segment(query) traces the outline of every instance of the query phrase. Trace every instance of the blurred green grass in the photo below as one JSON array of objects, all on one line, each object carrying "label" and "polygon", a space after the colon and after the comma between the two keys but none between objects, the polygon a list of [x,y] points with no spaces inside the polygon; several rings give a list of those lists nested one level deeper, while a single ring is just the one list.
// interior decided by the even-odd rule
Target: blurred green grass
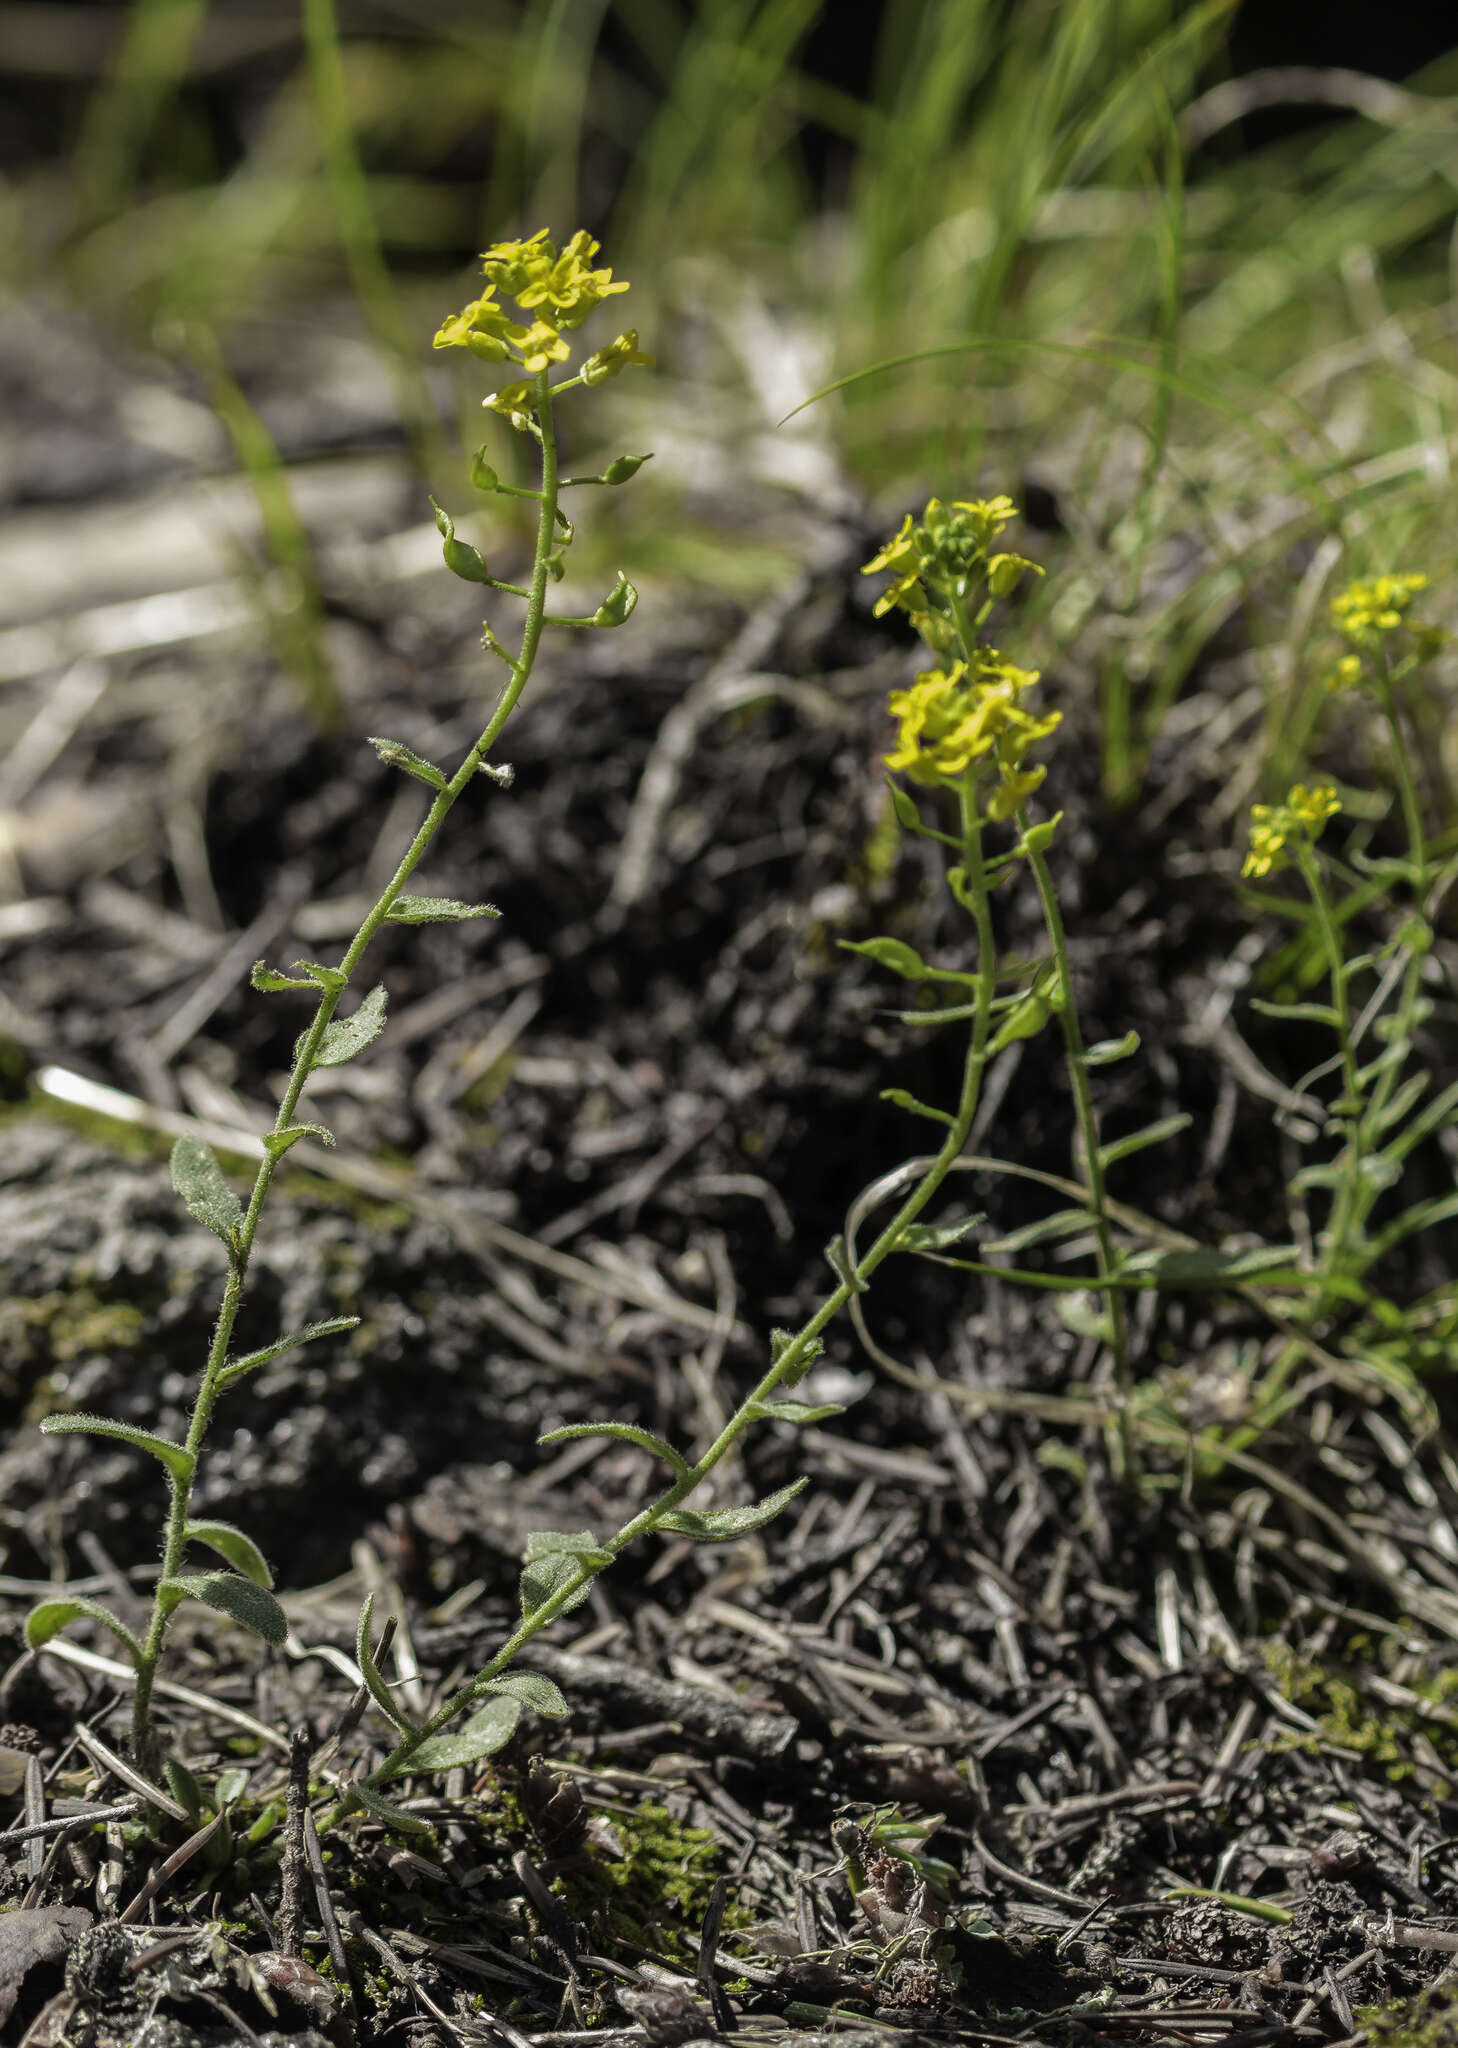
[{"label": "blurred green grass", "polygon": [[[477,420],[469,366],[452,423],[428,344],[438,317],[470,293],[470,252],[505,234],[588,224],[634,290],[630,314],[671,379],[795,401],[872,363],[896,363],[823,399],[816,418],[848,476],[889,513],[914,496],[1050,485],[1061,519],[1048,547],[1062,567],[1030,622],[1045,658],[1076,659],[1095,680],[1110,796],[1132,799],[1169,711],[1217,629],[1238,618],[1268,702],[1260,757],[1279,781],[1301,764],[1324,713],[1308,682],[1332,584],[1390,566],[1425,567],[1441,589],[1454,586],[1455,292],[1458,288],[1458,48],[1401,85],[1324,67],[1316,31],[1306,70],[1230,78],[1234,0],[886,0],[863,79],[850,88],[823,59],[848,11],[827,0],[440,0],[253,6],[138,0],[124,14],[85,9],[93,43],[58,66],[67,9],[30,6],[34,72],[54,96],[56,149],[14,162],[1,215],[12,289],[61,293],[130,338],[206,335],[213,390],[234,400],[230,434],[297,578],[310,583],[266,438],[242,432],[228,351],[261,317],[316,321],[346,293],[387,368],[412,460],[440,486],[446,435]],[[662,476],[637,501],[660,530],[625,537],[659,565],[742,588],[744,546],[763,559],[762,537],[685,524],[681,558],[665,544]],[[1322,117],[1283,139],[1242,146],[1253,107],[1314,104]],[[804,389],[788,389],[784,361],[756,368],[788,335]]]}]

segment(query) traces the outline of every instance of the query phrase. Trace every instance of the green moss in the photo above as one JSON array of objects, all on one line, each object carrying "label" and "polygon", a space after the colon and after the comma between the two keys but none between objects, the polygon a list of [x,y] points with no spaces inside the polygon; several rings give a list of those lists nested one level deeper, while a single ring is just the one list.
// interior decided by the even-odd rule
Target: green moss
[{"label": "green moss", "polygon": [[143,1310],[132,1302],[109,1300],[83,1284],[64,1291],[54,1291],[28,1299],[12,1298],[0,1301],[0,1394],[14,1400],[32,1398],[36,1408],[31,1420],[50,1411],[45,1377],[54,1366],[65,1365],[78,1358],[136,1349],[142,1341],[146,1318]]},{"label": "green moss", "polygon": [[692,1965],[695,1956],[682,1939],[684,1932],[701,1926],[721,1857],[721,1846],[711,1831],[680,1823],[662,1805],[646,1804],[631,1811],[612,1813],[611,1821],[624,1855],[596,1854],[587,1868],[564,1875],[560,1883],[575,1912],[604,1921],[607,1932],[651,1950],[670,1962]]},{"label": "green moss", "polygon": [[[1362,1631],[1345,1638],[1338,1659],[1330,1664],[1303,1657],[1286,1643],[1267,1643],[1264,1657],[1283,1697],[1315,1719],[1317,1726],[1310,1735],[1287,1730],[1276,1738],[1278,1746],[1314,1754],[1332,1746],[1356,1754],[1391,1783],[1418,1780],[1434,1797],[1449,1798],[1458,1782],[1458,1715],[1451,1704],[1458,1696],[1458,1670],[1444,1667],[1428,1678],[1402,1680],[1417,1702],[1411,1706],[1369,1698],[1362,1677],[1382,1664],[1385,1648]],[[1435,1773],[1428,1758],[1435,1756],[1445,1775]],[[1415,1741],[1420,1735],[1428,1755],[1419,1754]]]},{"label": "green moss", "polygon": [[1356,2016],[1365,2031],[1367,2048],[1458,2048],[1458,1991],[1450,1986],[1431,1986],[1415,1997],[1384,2008],[1373,2007],[1359,2010]]}]

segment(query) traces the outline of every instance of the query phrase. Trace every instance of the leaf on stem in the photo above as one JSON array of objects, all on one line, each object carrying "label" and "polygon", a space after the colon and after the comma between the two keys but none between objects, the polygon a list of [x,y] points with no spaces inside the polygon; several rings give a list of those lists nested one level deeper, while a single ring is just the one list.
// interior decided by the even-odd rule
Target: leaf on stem
[{"label": "leaf on stem", "polygon": [[386,922],[411,925],[439,922],[456,922],[483,917],[495,918],[501,915],[500,910],[491,904],[470,904],[454,899],[406,894],[395,898],[386,914]]},{"label": "leaf on stem", "polygon": [[157,1434],[124,1422],[85,1413],[66,1413],[46,1416],[39,1425],[42,1434],[90,1434],[118,1439],[159,1459],[176,1482],[186,1484],[193,1474],[196,1462],[194,1455],[183,1446]]},{"label": "leaf on stem", "polygon": [[225,1365],[218,1375],[219,1390],[230,1386],[243,1376],[293,1349],[320,1338],[341,1333],[359,1326],[360,1318],[352,1315],[315,1322],[281,1336],[269,1344]]},{"label": "leaf on stem", "polygon": [[457,1729],[428,1739],[418,1746],[391,1777],[417,1771],[446,1770],[475,1763],[503,1748],[515,1732],[523,1711],[523,1702],[515,1696],[492,1698]]},{"label": "leaf on stem", "polygon": [[185,1540],[203,1544],[215,1551],[245,1577],[266,1589],[273,1587],[273,1575],[259,1548],[247,1534],[230,1523],[214,1520],[197,1520],[186,1523]]},{"label": "leaf on stem", "polygon": [[[612,1554],[599,1546],[592,1532],[535,1531],[527,1535],[524,1568],[519,1581],[522,1619],[529,1620],[576,1577],[581,1566],[600,1569],[612,1562]],[[586,1598],[590,1589],[589,1577],[555,1611],[568,1613]]]},{"label": "leaf on stem", "polygon": [[937,1251],[962,1241],[987,1221],[986,1213],[980,1212],[944,1224],[931,1226],[912,1223],[903,1229],[897,1246],[899,1250],[916,1252]]},{"label": "leaf on stem", "polygon": [[282,1608],[271,1592],[252,1580],[230,1572],[211,1572],[196,1574],[178,1574],[159,1582],[159,1591],[179,1597],[192,1597],[236,1621],[274,1646],[282,1645],[288,1633],[288,1624]]},{"label": "leaf on stem", "polygon": [[824,1256],[839,1280],[857,1294],[866,1292],[869,1283],[857,1274],[850,1260],[843,1235],[838,1235],[825,1246]]},{"label": "leaf on stem", "polygon": [[807,1483],[807,1477],[801,1477],[756,1505],[722,1510],[673,1510],[660,1517],[655,1526],[658,1530],[687,1537],[692,1540],[713,1542],[728,1541],[753,1532],[773,1520]]},{"label": "leaf on stem", "polygon": [[750,1420],[776,1421],[798,1425],[810,1424],[845,1413],[844,1405],[833,1403],[815,1406],[793,1401],[771,1401],[752,1399],[745,1404],[745,1412]]},{"label": "leaf on stem", "polygon": [[1315,1276],[1303,1275],[1297,1270],[1298,1248],[1292,1244],[1255,1247],[1229,1253],[1209,1246],[1131,1254],[1121,1265],[1121,1275],[1142,1279],[1151,1278],[1160,1289],[1217,1287],[1279,1281],[1284,1284],[1315,1281]]},{"label": "leaf on stem", "polygon": [[1340,1021],[1337,1011],[1330,1005],[1313,1002],[1278,1003],[1252,997],[1249,1006],[1259,1014],[1280,1020],[1317,1023],[1332,1029],[1338,1029]]},{"label": "leaf on stem", "polygon": [[253,965],[250,976],[251,987],[260,992],[309,991],[316,986],[311,980],[286,975],[270,968],[262,958]]},{"label": "leaf on stem", "polygon": [[27,1617],[23,1629],[28,1647],[36,1651],[74,1620],[85,1618],[100,1624],[113,1634],[127,1650],[134,1664],[140,1664],[143,1656],[143,1646],[135,1634],[117,1617],[96,1601],[79,1596],[63,1596],[40,1602]]},{"label": "leaf on stem", "polygon": [[414,1835],[430,1835],[432,1831],[429,1824],[418,1817],[404,1812],[362,1782],[355,1782],[344,1788],[348,1797],[386,1825],[403,1833]]},{"label": "leaf on stem", "polygon": [[1126,1158],[1160,1143],[1189,1127],[1194,1122],[1190,1114],[1183,1112],[1160,1120],[1122,1138],[1100,1146],[1098,1154],[1100,1165],[1106,1168]]},{"label": "leaf on stem", "polygon": [[[806,1340],[799,1361],[778,1381],[781,1386],[794,1387],[805,1377],[811,1365],[824,1354],[824,1343],[818,1336]],[[778,1328],[771,1331],[770,1348],[772,1366],[778,1366],[796,1340],[790,1332]]]},{"label": "leaf on stem", "polygon": [[679,1478],[686,1478],[690,1470],[688,1463],[666,1440],[645,1428],[623,1423],[590,1423],[559,1427],[539,1437],[538,1442],[543,1445],[595,1436],[601,1436],[631,1443],[663,1460]]},{"label": "leaf on stem", "polygon": [[196,1137],[184,1135],[178,1138],[172,1150],[170,1163],[172,1184],[193,1218],[220,1239],[230,1252],[234,1250],[236,1233],[243,1219],[243,1212],[237,1196],[227,1182],[210,1146]]},{"label": "leaf on stem", "polygon": [[356,1631],[356,1658],[366,1687],[376,1706],[389,1722],[403,1733],[414,1733],[414,1725],[396,1703],[376,1663],[371,1641],[374,1594],[369,1593],[362,1604]]},{"label": "leaf on stem", "polygon": [[[326,1027],[312,1063],[314,1069],[341,1065],[356,1056],[379,1036],[384,1027],[387,997],[384,985],[377,985],[364,997],[356,1011],[348,1017],[331,1021]],[[294,1057],[297,1062],[306,1037],[305,1032],[296,1044]]]},{"label": "leaf on stem", "polygon": [[532,1671],[519,1671],[480,1681],[476,1689],[483,1695],[502,1695],[518,1699],[526,1709],[544,1718],[561,1718],[568,1713],[568,1702],[555,1683],[543,1674]]},{"label": "leaf on stem", "polygon": [[318,1122],[303,1122],[263,1136],[262,1143],[271,1158],[281,1158],[296,1142],[310,1137],[329,1148],[335,1145],[334,1133]]}]

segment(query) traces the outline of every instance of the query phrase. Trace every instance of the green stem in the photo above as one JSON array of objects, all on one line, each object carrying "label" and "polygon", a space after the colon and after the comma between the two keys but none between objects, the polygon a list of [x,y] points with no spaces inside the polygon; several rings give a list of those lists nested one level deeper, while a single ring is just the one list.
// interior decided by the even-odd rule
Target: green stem
[{"label": "green stem", "polygon": [[[1336,1273],[1353,1228],[1361,1223],[1365,1115],[1356,1049],[1353,1043],[1348,985],[1341,944],[1313,848],[1301,840],[1292,840],[1291,847],[1311,899],[1325,953],[1343,1075],[1344,1098],[1350,1106],[1343,1118],[1348,1140],[1339,1162],[1341,1175],[1328,1218],[1319,1276],[1325,1282]],[[1324,1316],[1330,1292],[1326,1286],[1319,1286],[1309,1298],[1301,1319],[1311,1328]]]},{"label": "green stem", "polygon": [[[804,1367],[819,1335],[890,1254],[899,1248],[904,1232],[926,1208],[966,1146],[975,1115],[986,1060],[991,1008],[997,984],[997,965],[978,818],[971,778],[960,784],[961,850],[966,895],[976,928],[979,950],[971,1026],[956,1114],[940,1148],[917,1185],[845,1279],[829,1295],[764,1374],[701,1457],[600,1546],[609,1563],[689,1497],[734,1446],[751,1422],[753,1408]],[[487,1665],[442,1703],[424,1723],[403,1736],[389,1756],[363,1782],[374,1790],[407,1770],[416,1751],[482,1696],[483,1687],[500,1675],[526,1645],[577,1599],[607,1564],[583,1561],[556,1591],[517,1626]],[[347,1786],[322,1823],[324,1830],[337,1825],[356,1805]]]},{"label": "green stem", "polygon": [[[1074,1101],[1096,1244],[1099,1275],[1102,1282],[1110,1335],[1110,1347],[1119,1397],[1115,1450],[1119,1477],[1133,1479],[1136,1457],[1129,1413],[1130,1384],[1125,1309],[1120,1291],[1107,1285],[1117,1268],[1116,1255],[1109,1221],[1097,1119],[1092,1098],[1063,919],[1054,883],[1042,851],[1031,841],[1026,854],[1036,884],[1062,997],[1059,1013],[1065,1048],[1065,1060]],[[1026,843],[1030,828],[1025,808],[1019,807],[1016,820]]]},{"label": "green stem", "polygon": [[[557,451],[547,378],[544,372],[536,379],[542,450],[542,494],[533,572],[519,652],[490,720],[445,787],[439,791],[391,879],[359,927],[339,965],[340,985],[321,992],[314,1018],[304,1035],[273,1126],[275,1137],[289,1130],[344,988],[451,808],[476,774],[515,707],[532,672],[545,620],[558,486]],[[191,1416],[185,1447],[197,1460],[220,1392],[220,1379],[242,1299],[255,1236],[281,1154],[270,1153],[261,1161],[230,1260],[229,1276]],[[155,1770],[157,1759],[150,1715],[156,1669],[176,1598],[165,1589],[180,1570],[186,1545],[192,1489],[192,1475],[185,1480],[173,1479],[161,1574],[138,1668],[132,1720],[132,1750],[141,1768]]]}]

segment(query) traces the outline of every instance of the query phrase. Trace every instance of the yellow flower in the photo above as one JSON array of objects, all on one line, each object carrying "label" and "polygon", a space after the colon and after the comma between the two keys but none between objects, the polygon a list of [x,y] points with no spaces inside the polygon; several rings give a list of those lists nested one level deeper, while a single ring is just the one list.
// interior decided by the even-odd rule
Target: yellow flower
[{"label": "yellow flower", "polygon": [[1370,644],[1380,635],[1400,627],[1414,598],[1428,586],[1429,578],[1425,573],[1386,574],[1355,581],[1332,601],[1331,610],[1334,622],[1345,637],[1359,645]]},{"label": "yellow flower", "polygon": [[[628,290],[627,282],[612,282],[611,270],[590,267],[599,243],[580,230],[560,252],[543,229],[526,240],[496,243],[481,256],[486,282],[481,296],[442,323],[433,340],[436,348],[464,346],[488,361],[502,361],[512,357],[532,376],[571,356],[560,330],[576,328],[605,297]],[[531,316],[525,323],[515,320],[497,300],[500,293]],[[618,368],[626,361],[648,361],[635,353],[619,350]]]},{"label": "yellow flower", "polygon": [[[917,530],[909,512],[898,531],[862,569],[861,573],[867,575],[890,570],[894,581],[877,599],[873,607],[873,617],[880,617],[900,603],[913,612],[926,610],[926,598],[919,585],[922,563],[917,544]],[[928,512],[939,502],[932,499]]]},{"label": "yellow flower", "polygon": [[585,359],[580,373],[585,385],[592,386],[618,375],[629,365],[652,366],[653,358],[638,349],[638,330],[627,330],[617,336],[613,342]]},{"label": "yellow flower", "polygon": [[[1008,815],[1022,799],[1018,779],[1026,749],[1055,731],[1062,715],[1055,711],[1038,716],[1024,710],[1019,699],[1040,680],[1037,672],[1018,668],[991,649],[977,649],[973,666],[964,661],[920,673],[909,690],[891,693],[890,708],[900,725],[897,748],[885,757],[887,766],[926,786],[958,781],[973,765],[994,754],[1001,781],[996,815]],[[1022,792],[1035,788],[1042,772],[1024,771],[1035,775]]]},{"label": "yellow flower", "polygon": [[1287,865],[1288,847],[1294,839],[1310,847],[1319,837],[1327,819],[1339,813],[1342,807],[1334,787],[1324,784],[1311,788],[1299,783],[1291,787],[1285,804],[1274,806],[1257,805],[1252,808],[1248,851],[1241,871],[1243,878],[1258,879]]}]

